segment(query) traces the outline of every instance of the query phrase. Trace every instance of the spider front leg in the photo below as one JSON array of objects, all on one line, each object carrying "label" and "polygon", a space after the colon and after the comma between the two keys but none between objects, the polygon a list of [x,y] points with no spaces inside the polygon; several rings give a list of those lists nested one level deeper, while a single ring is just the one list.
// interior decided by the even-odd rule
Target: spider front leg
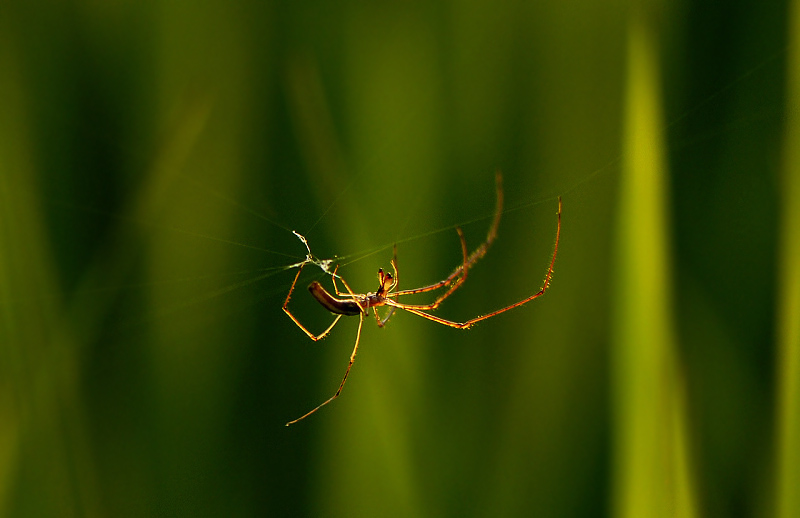
[{"label": "spider front leg", "polygon": [[[448,290],[436,298],[432,303],[419,305],[409,304],[404,304],[400,305],[398,302],[399,295],[403,295],[428,292],[428,287],[417,290],[406,290],[395,293],[394,303],[399,304],[386,303],[394,309],[397,307],[407,308],[411,308],[419,310],[432,310],[437,309],[439,305],[461,286],[465,281],[467,277],[470,265],[465,237],[461,228],[456,228],[460,240],[463,260],[462,265],[455,270],[461,274],[455,282],[451,284]],[[441,287],[446,286],[445,282],[450,283],[454,277],[452,276],[439,283]]]},{"label": "spider front leg", "polygon": [[302,264],[299,268],[296,276],[292,284],[282,307],[283,310],[300,329],[311,339],[315,341],[319,341],[327,335],[338,322],[343,315],[339,314],[328,328],[320,334],[316,335],[311,332],[289,311],[288,306],[291,297],[303,268],[306,264]]},{"label": "spider front leg", "polygon": [[[486,240],[470,254],[466,256],[462,263],[446,278],[434,284],[420,288],[408,290],[402,290],[397,293],[398,296],[422,293],[436,290],[448,286],[461,275],[464,273],[464,269],[470,268],[485,255],[497,236],[497,231],[502,214],[504,198],[502,184],[502,174],[498,169],[495,176],[497,197],[495,214],[491,225],[487,234]],[[441,296],[433,303],[428,306],[433,309],[455,290],[451,288],[445,295]],[[463,282],[463,278],[457,281],[458,282]],[[466,246],[462,241],[462,248]]]},{"label": "spider front leg", "polygon": [[[337,275],[339,265],[337,264],[332,274],[332,281],[336,295],[340,297],[349,295],[353,300],[357,300],[357,296],[355,294],[349,286],[343,277]],[[336,281],[337,278],[339,278],[345,287],[347,291],[346,293],[339,290]]]},{"label": "spider front leg", "polygon": [[461,276],[450,287],[445,293],[436,298],[434,302],[425,306],[425,309],[436,309],[440,303],[449,297],[454,292],[465,282],[470,264],[468,257],[467,247],[464,235],[462,230],[459,226],[456,230],[457,230],[461,244],[463,261],[461,268]]}]

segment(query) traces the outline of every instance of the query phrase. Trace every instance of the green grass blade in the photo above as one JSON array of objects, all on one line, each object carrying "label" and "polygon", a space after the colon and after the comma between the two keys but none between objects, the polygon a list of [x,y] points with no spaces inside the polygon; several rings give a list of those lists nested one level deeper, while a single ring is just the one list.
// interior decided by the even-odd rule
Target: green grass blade
[{"label": "green grass blade", "polygon": [[694,517],[694,501],[687,450],[686,415],[683,385],[675,351],[675,335],[671,311],[669,225],[667,206],[666,170],[663,143],[657,53],[650,33],[635,19],[630,28],[628,77],[623,164],[617,250],[618,280],[613,339],[614,415],[614,514],[621,517],[662,516]]},{"label": "green grass blade", "polygon": [[779,258],[780,263],[778,279],[783,279],[779,287],[778,338],[778,436],[777,515],[782,518],[800,516],[800,118],[800,59],[797,39],[800,29],[800,4],[793,2],[790,33],[794,40],[787,57],[789,83],[787,91],[788,107],[785,143],[782,210],[781,247]]}]

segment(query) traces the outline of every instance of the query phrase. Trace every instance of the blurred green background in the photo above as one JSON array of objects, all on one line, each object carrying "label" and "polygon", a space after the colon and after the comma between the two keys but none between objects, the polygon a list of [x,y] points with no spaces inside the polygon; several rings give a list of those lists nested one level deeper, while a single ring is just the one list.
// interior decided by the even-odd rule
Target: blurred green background
[{"label": "blurred green background", "polygon": [[[800,28],[794,9],[783,2],[480,2],[283,2],[163,1],[8,2],[0,9],[0,516],[800,516],[800,271],[800,76],[793,41]],[[324,342],[311,342],[280,310],[305,248],[290,231],[302,232],[319,258],[338,258],[350,287],[363,292],[376,290],[376,270],[387,267],[397,241],[402,288],[421,286],[449,275],[461,257],[455,227],[462,226],[471,249],[480,243],[492,218],[495,168],[504,171],[506,208],[495,245],[437,314],[460,321],[514,302],[539,289],[555,239],[557,195],[564,197],[563,231],[552,289],[542,299],[461,332],[399,311],[384,330],[366,318],[357,361],[341,398],[293,428],[284,426],[334,393],[357,334],[355,319],[343,319]],[[313,278],[330,285],[321,269],[306,267],[291,308],[312,329],[319,332],[332,320],[304,291]]]}]

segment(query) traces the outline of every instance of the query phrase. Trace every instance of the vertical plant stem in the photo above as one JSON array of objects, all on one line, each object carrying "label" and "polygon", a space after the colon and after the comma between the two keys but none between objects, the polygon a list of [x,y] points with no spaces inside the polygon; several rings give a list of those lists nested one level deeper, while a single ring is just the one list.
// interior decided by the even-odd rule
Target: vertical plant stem
[{"label": "vertical plant stem", "polygon": [[660,104],[658,61],[653,32],[643,25],[642,20],[634,14],[629,30],[627,95],[617,252],[617,286],[613,342],[614,408],[614,514],[621,517],[662,516],[694,516],[694,501],[687,450],[686,415],[681,374],[677,361],[671,304],[671,294],[668,199]]},{"label": "vertical plant stem", "polygon": [[792,39],[787,58],[788,71],[787,112],[782,199],[782,211],[780,237],[781,243],[779,273],[778,348],[778,437],[777,516],[786,518],[800,515],[800,117],[800,55],[798,51],[798,35],[800,31],[800,4],[795,1],[791,5],[790,35]]}]

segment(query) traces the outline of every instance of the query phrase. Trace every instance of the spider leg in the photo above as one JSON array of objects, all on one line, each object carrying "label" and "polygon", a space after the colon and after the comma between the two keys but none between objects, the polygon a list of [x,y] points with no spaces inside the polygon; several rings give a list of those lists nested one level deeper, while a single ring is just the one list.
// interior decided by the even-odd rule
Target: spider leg
[{"label": "spider leg", "polygon": [[496,187],[497,197],[495,214],[491,225],[487,234],[486,240],[467,257],[447,278],[426,287],[396,292],[397,296],[433,291],[449,285],[467,268],[471,267],[480,259],[484,256],[495,239],[497,235],[497,231],[501,218],[504,198],[502,184],[502,175],[499,169],[496,173]]},{"label": "spider leg", "polygon": [[[341,297],[345,296],[349,296],[364,310],[368,310],[368,307],[365,308],[359,300],[359,298],[353,291],[349,286],[344,278],[336,274],[338,270],[338,264],[333,271],[332,277],[332,281],[336,294]],[[346,293],[339,290],[336,281],[337,276],[346,288]]]},{"label": "spider leg", "polygon": [[344,279],[337,275],[339,265],[337,264],[331,276],[332,277],[332,281],[336,295],[341,297],[345,294],[341,292],[340,291],[336,283],[336,278],[339,277],[344,283]]},{"label": "spider leg", "polygon": [[339,397],[347,380],[349,373],[354,363],[358,348],[363,321],[364,314],[362,312],[359,316],[359,323],[355,345],[350,357],[349,362],[342,380],[337,390],[333,396],[302,416],[287,423],[286,426],[289,426],[298,422],[313,414],[321,408]]},{"label": "spider leg", "polygon": [[447,291],[435,299],[433,303],[421,306],[417,309],[432,310],[437,308],[441,302],[447,298],[461,286],[465,282],[470,264],[468,259],[467,252],[466,242],[461,228],[456,228],[460,239],[462,251],[463,261],[461,268],[461,275],[455,283],[453,283]]},{"label": "spider leg", "polygon": [[427,313],[423,310],[424,306],[419,306],[404,304],[391,300],[387,300],[386,304],[409,312],[432,321],[455,328],[461,329],[465,329],[480,321],[490,318],[525,304],[543,295],[549,286],[551,281],[558,249],[561,225],[561,199],[559,196],[558,217],[557,230],[553,254],[542,286],[539,291],[524,299],[502,308],[463,322],[456,322],[441,318]]},{"label": "spider leg", "polygon": [[343,277],[338,276],[341,281],[345,287],[348,293],[340,292],[336,283],[336,272],[338,269],[338,264],[332,276],[333,285],[337,296],[348,296],[360,307],[363,314],[367,314],[369,309],[369,304],[364,302],[365,297],[363,296],[356,295],[353,291],[349,286]]},{"label": "spider leg", "polygon": [[282,307],[283,310],[298,327],[303,331],[304,331],[309,338],[315,341],[320,340],[326,336],[338,322],[343,315],[338,315],[327,329],[320,334],[316,335],[309,331],[290,311],[288,307],[289,302],[305,263],[299,267],[296,276],[292,284]]},{"label": "spider leg", "polygon": [[[353,302],[355,302],[361,310],[362,314],[368,314],[369,308],[369,302],[365,296],[355,294],[349,286],[344,278],[336,274],[338,270],[338,266],[337,264],[332,275],[332,282],[337,296],[342,297],[349,296]],[[347,291],[346,293],[339,290],[336,280],[337,276],[344,285]]]}]

